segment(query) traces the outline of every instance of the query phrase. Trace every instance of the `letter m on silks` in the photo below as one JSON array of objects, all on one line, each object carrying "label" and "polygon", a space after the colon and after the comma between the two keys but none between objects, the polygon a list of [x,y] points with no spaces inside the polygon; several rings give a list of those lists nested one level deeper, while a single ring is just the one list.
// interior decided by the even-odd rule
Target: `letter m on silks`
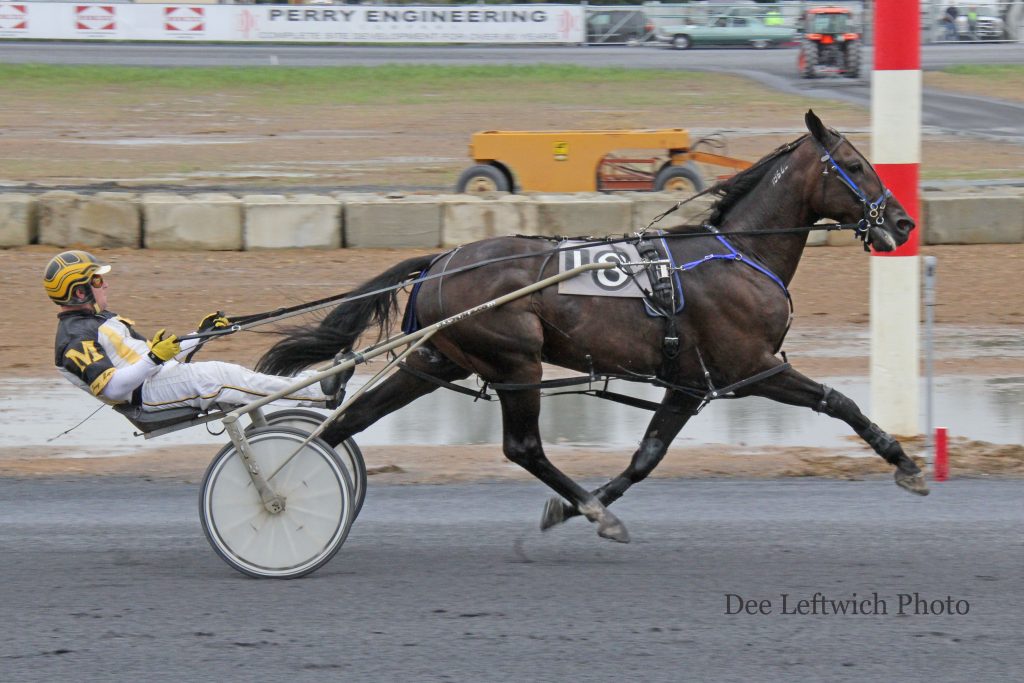
[{"label": "letter m on silks", "polygon": [[918,193],[918,172],[921,154],[921,93],[919,3],[902,0],[879,0],[875,4],[875,62],[871,78],[872,160],[881,179],[899,200],[918,226],[899,249],[885,254],[874,252],[871,259],[870,296],[871,418],[885,430],[902,435],[918,435],[920,268],[918,252],[921,229]]},{"label": "letter m on silks", "polygon": [[83,350],[68,349],[65,353],[66,357],[73,362],[79,369],[84,371],[86,367],[97,361],[101,360],[105,357],[96,347],[93,341],[86,341],[82,343]]}]

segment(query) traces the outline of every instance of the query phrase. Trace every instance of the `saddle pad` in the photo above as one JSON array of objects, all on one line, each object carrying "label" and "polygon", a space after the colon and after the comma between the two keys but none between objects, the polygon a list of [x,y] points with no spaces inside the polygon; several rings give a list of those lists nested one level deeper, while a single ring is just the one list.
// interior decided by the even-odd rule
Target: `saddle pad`
[{"label": "saddle pad", "polygon": [[[583,273],[558,283],[558,294],[596,296],[643,298],[643,293],[638,285],[650,292],[651,284],[646,269],[638,266],[634,270],[633,278],[619,269],[597,270]],[[559,253],[559,273],[563,273],[579,266],[597,262],[624,262],[638,263],[642,260],[635,246],[629,243],[597,244],[580,240],[567,240],[559,244],[559,248],[566,250]],[[577,249],[565,249],[575,245],[582,245]]]}]

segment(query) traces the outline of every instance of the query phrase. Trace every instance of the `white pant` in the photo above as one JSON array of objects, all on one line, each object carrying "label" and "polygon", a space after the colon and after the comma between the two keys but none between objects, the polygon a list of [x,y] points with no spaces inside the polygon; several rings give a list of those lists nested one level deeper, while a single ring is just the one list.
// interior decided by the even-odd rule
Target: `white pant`
[{"label": "white pant", "polygon": [[[159,372],[144,382],[142,389],[143,410],[152,411],[185,406],[207,409],[213,404],[231,405],[235,406],[242,405],[285,389],[311,373],[303,373],[295,377],[283,377],[258,373],[239,365],[217,361],[208,361],[192,363],[178,363],[171,361],[162,366]],[[321,407],[328,398],[321,389],[318,381],[274,402],[278,405],[309,407]]]}]

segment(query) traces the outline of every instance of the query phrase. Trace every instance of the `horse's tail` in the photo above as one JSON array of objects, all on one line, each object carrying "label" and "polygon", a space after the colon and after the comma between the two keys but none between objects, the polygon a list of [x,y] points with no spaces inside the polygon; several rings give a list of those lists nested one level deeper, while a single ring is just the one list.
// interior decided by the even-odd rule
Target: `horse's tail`
[{"label": "horse's tail", "polygon": [[386,290],[339,305],[316,326],[291,328],[284,332],[285,336],[266,352],[257,363],[256,370],[266,373],[289,375],[318,362],[332,358],[340,351],[350,350],[364,331],[375,322],[382,337],[398,311],[397,288],[394,287],[427,268],[437,255],[429,255],[405,260],[346,294],[353,297],[381,290]]}]

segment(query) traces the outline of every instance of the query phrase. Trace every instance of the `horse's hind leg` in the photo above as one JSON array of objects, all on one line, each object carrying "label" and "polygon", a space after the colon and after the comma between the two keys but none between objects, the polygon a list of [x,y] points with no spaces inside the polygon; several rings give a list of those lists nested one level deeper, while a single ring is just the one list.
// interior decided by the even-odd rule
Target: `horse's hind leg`
[{"label": "horse's hind leg", "polygon": [[498,391],[501,400],[503,415],[503,446],[506,457],[531,473],[572,504],[573,508],[598,525],[598,535],[623,543],[630,541],[625,527],[597,498],[558,469],[549,461],[543,450],[539,430],[538,420],[540,407],[540,394],[538,390]]},{"label": "horse's hind leg", "polygon": [[[379,385],[354,401],[335,422],[325,429],[323,439],[333,446],[364,430],[386,415],[437,389],[439,385],[399,369]],[[431,347],[425,346],[410,355],[406,360],[407,365],[419,371],[445,381],[452,381],[465,378],[471,374]]]},{"label": "horse's hind leg", "polygon": [[885,460],[896,467],[895,478],[896,484],[910,492],[920,495],[928,495],[929,491],[920,468],[908,457],[897,440],[868,419],[853,401],[841,393],[812,380],[790,368],[741,391],[743,395],[758,395],[786,404],[809,407],[816,411],[844,421]]},{"label": "horse's hind leg", "polygon": [[[632,485],[645,479],[661,461],[675,437],[693,414],[700,400],[676,391],[669,390],[651,420],[637,450],[633,454],[630,464],[622,473],[597,489],[593,493],[602,504],[609,505],[621,497]],[[579,514],[577,510],[558,498],[551,498],[545,507],[541,522],[541,529],[545,530]]]}]

